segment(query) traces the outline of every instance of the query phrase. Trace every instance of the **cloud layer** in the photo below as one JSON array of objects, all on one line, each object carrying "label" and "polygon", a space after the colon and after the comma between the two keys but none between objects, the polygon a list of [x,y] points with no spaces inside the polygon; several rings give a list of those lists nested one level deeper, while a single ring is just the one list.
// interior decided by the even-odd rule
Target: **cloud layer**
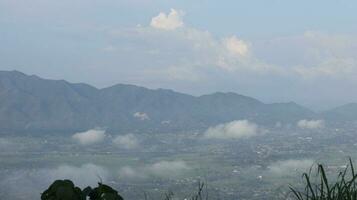
[{"label": "cloud layer", "polygon": [[303,119],[305,120],[301,120],[297,122],[297,126],[300,128],[305,129],[320,129],[325,127],[325,121],[323,120],[307,120]]},{"label": "cloud layer", "polygon": [[139,141],[135,135],[133,134],[129,134],[125,135],[120,135],[114,138],[113,143],[120,148],[128,149],[132,149],[140,147],[139,146]]},{"label": "cloud layer", "polygon": [[233,121],[228,123],[217,125],[218,126],[208,128],[205,132],[204,135],[205,138],[216,139],[236,139],[247,138],[258,135],[261,132],[256,124],[248,121],[249,120],[236,120],[238,121]]},{"label": "cloud layer", "polygon": [[84,132],[75,133],[72,137],[75,141],[82,145],[89,145],[97,143],[102,142],[105,138],[106,137],[105,130],[96,129],[92,129]]},{"label": "cloud layer", "polygon": [[179,160],[168,161],[162,160],[164,161],[159,161],[155,163],[147,165],[143,167],[134,167],[128,166],[122,167],[119,171],[119,176],[123,178],[130,179],[145,179],[150,177],[165,178],[176,178],[183,175],[191,169],[191,168],[185,161]]}]

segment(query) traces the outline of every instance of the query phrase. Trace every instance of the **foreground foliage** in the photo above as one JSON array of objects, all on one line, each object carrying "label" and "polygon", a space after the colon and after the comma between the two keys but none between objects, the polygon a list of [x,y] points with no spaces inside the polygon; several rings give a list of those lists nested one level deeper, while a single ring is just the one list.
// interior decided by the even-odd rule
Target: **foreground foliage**
[{"label": "foreground foliage", "polygon": [[85,188],[83,191],[78,187],[74,186],[73,182],[69,180],[56,180],[47,190],[43,192],[41,196],[41,200],[86,200],[87,195],[90,200],[124,200],[118,193],[118,192],[109,186],[98,182],[98,187],[93,189],[90,187]]},{"label": "foreground foliage", "polygon": [[[123,197],[118,194],[118,192],[109,186],[98,182],[98,187],[93,189],[90,187],[86,187],[83,191],[78,187],[75,186],[72,181],[68,180],[56,180],[50,185],[48,189],[43,192],[41,196],[41,200],[86,200],[88,196],[90,200],[123,200]],[[196,193],[189,198],[185,198],[188,200],[208,200],[208,194],[206,193],[205,197],[203,197],[204,183],[199,182],[198,187],[197,193]],[[164,200],[170,200],[174,198],[174,192],[170,192],[164,195]],[[145,196],[145,199],[148,200],[148,196]]]},{"label": "foreground foliage", "polygon": [[293,194],[294,199],[299,200],[357,200],[357,187],[356,182],[357,174],[355,173],[353,164],[351,159],[349,159],[349,163],[344,171],[339,172],[337,179],[333,184],[329,183],[324,167],[320,163],[317,167],[317,176],[318,180],[315,184],[311,181],[312,177],[311,173],[304,173],[303,177],[305,181],[305,188],[301,191],[298,190],[292,187],[289,188]]},{"label": "foreground foliage", "polygon": [[47,190],[43,192],[41,196],[41,200],[84,200],[86,199],[80,188],[74,186],[73,182],[69,180],[55,180],[50,186]]}]

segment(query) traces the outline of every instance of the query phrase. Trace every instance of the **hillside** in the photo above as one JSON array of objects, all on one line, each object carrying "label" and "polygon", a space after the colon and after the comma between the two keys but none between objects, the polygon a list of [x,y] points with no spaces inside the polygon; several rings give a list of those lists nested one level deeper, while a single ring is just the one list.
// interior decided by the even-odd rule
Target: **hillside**
[{"label": "hillside", "polygon": [[242,119],[248,119],[266,125],[272,125],[278,122],[296,122],[296,120],[316,117],[315,113],[293,102],[268,104],[263,103],[253,98],[233,93],[216,93],[197,97],[168,90],[162,89],[153,90],[132,85],[119,84],[103,89],[98,89],[86,84],[75,84],[60,80],[47,80],[34,75],[30,76],[17,71],[0,71],[0,125],[3,132],[10,132],[25,131],[30,132],[53,131],[69,131],[89,129],[95,127],[104,127],[110,130],[121,131],[137,131],[144,130],[148,131],[163,130],[171,131],[201,129],[219,123]]}]

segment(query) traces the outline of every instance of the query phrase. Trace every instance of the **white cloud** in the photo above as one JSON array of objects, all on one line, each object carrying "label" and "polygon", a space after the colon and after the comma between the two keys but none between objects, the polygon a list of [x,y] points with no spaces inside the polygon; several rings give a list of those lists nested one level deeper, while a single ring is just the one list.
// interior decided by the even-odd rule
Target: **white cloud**
[{"label": "white cloud", "polygon": [[152,18],[151,21],[150,25],[155,28],[159,29],[168,30],[174,30],[180,27],[184,26],[184,24],[182,20],[182,16],[185,14],[181,11],[178,11],[174,9],[171,9],[169,14],[163,13],[165,12],[160,12],[158,16]]},{"label": "white cloud", "polygon": [[297,122],[297,126],[300,128],[305,129],[319,129],[324,127],[325,125],[325,121],[323,120],[307,120],[303,119],[305,120],[301,120]]},{"label": "white cloud", "polygon": [[113,141],[118,147],[126,149],[133,149],[138,147],[139,145],[139,141],[135,135],[133,134],[129,134],[125,135],[120,135],[116,137]]},{"label": "white cloud", "polygon": [[134,117],[141,120],[149,120],[150,119],[148,114],[143,112],[137,112],[133,114]]},{"label": "white cloud", "polygon": [[236,120],[238,121],[233,121],[228,123],[217,125],[218,126],[208,128],[205,132],[204,135],[205,138],[220,139],[235,139],[246,138],[258,135],[259,133],[263,133],[264,131],[259,129],[257,125],[254,123],[250,122],[247,120]]},{"label": "white cloud", "polygon": [[313,166],[314,162],[314,161],[310,159],[306,159],[298,160],[290,159],[292,160],[288,160],[278,161],[268,166],[268,169],[271,174],[276,175],[291,175],[293,171],[298,172],[302,173],[305,172],[306,172]]},{"label": "white cloud", "polygon": [[97,143],[102,142],[105,138],[106,137],[105,130],[96,129],[92,129],[84,132],[76,133],[71,137],[80,144],[83,145],[89,145]]},{"label": "white cloud", "polygon": [[[112,31],[111,34],[115,37],[123,37],[132,39],[135,38],[139,41],[144,41],[146,45],[138,48],[134,53],[143,52],[146,54],[139,56],[145,57],[149,60],[143,69],[137,72],[135,77],[153,77],[156,81],[165,82],[163,81],[171,82],[180,81],[201,82],[208,81],[212,78],[213,74],[222,73],[230,73],[230,76],[242,76],[247,73],[258,72],[263,74],[268,73],[280,73],[278,67],[264,63],[255,60],[252,54],[251,45],[249,41],[245,41],[235,36],[224,38],[216,38],[209,32],[186,26],[179,30],[167,32],[157,31],[144,27],[139,27],[131,29]],[[153,65],[152,67],[147,65]]]},{"label": "white cloud", "polygon": [[[245,92],[250,95],[259,97],[271,94],[271,88],[277,88],[273,91],[286,91],[274,93],[275,101],[280,101],[284,99],[299,101],[312,105],[316,104],[318,97],[312,97],[306,92],[316,93],[329,86],[336,95],[343,92],[339,89],[346,85],[351,85],[355,82],[354,78],[357,74],[356,48],[357,40],[352,37],[346,37],[310,32],[303,34],[285,37],[281,37],[250,41],[241,39],[236,36],[218,38],[207,31],[200,30],[193,27],[186,26],[176,31],[158,31],[143,27],[132,29],[126,33],[124,32],[125,37],[132,39],[136,37],[137,41],[144,41],[146,45],[141,49],[131,53],[146,52],[151,55],[139,55],[149,63],[135,73],[137,78],[134,82],[147,85],[153,83],[150,87],[159,87],[163,84],[175,89],[196,94],[225,89],[229,86],[232,90]],[[351,96],[348,101],[353,101],[355,95],[345,92],[343,96]],[[311,102],[306,102],[306,95],[310,96]],[[190,89],[193,82],[197,87]],[[116,33],[123,37],[123,31]],[[242,87],[244,85],[250,85],[249,89]],[[324,100],[329,97],[330,93],[325,95]],[[341,82],[342,78],[347,81]],[[136,80],[141,78],[144,80]]]},{"label": "white cloud", "polygon": [[223,43],[224,45],[228,51],[235,55],[244,57],[248,55],[249,51],[249,45],[244,41],[240,39],[239,39],[235,36],[230,36],[232,37],[226,38],[223,41]]},{"label": "white cloud", "polygon": [[143,179],[151,177],[168,178],[173,178],[178,177],[183,175],[191,169],[191,168],[185,161],[179,160],[176,160],[172,161],[159,161],[155,163],[147,165],[140,167],[134,167],[128,166],[122,167],[119,171],[119,176],[123,178],[132,179]]}]

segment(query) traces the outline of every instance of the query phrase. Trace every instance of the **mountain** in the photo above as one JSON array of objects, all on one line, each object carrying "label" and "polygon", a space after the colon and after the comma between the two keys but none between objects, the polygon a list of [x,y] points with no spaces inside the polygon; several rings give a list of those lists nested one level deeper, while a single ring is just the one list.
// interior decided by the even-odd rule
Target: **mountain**
[{"label": "mountain", "polygon": [[295,122],[300,119],[313,118],[317,115],[308,109],[294,103],[283,103],[265,104],[253,98],[233,93],[216,93],[197,97],[164,89],[153,90],[132,85],[119,84],[103,89],[98,89],[86,84],[75,84],[62,80],[50,80],[41,78],[34,75],[30,76],[17,71],[0,71],[0,120],[1,132],[57,132],[78,131],[98,127],[104,127],[109,130],[121,132],[150,131],[164,130],[170,131],[203,129],[216,124],[241,119],[246,119],[266,125],[272,125],[278,122]]},{"label": "mountain", "polygon": [[333,122],[340,123],[349,122],[353,122],[357,121],[357,103],[349,103],[329,110],[322,113],[323,117],[328,120]]}]

